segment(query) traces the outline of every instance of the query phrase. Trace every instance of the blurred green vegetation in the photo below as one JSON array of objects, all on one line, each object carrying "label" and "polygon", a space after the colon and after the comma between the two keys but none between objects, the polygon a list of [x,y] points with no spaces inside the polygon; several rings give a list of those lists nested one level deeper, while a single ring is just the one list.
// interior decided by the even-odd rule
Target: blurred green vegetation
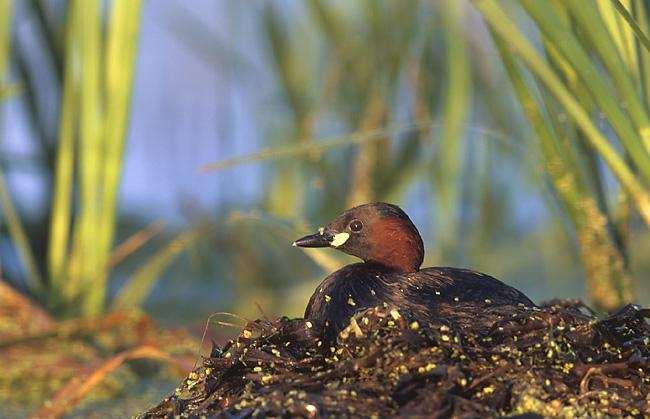
[{"label": "blurred green vegetation", "polygon": [[[114,238],[117,222],[117,198],[119,191],[136,58],[142,1],[114,0],[105,13],[101,2],[74,0],[67,3],[62,23],[48,21],[44,3],[37,1],[29,2],[27,9],[38,17],[39,28],[46,40],[44,53],[51,61],[55,79],[60,85],[59,133],[56,141],[50,140],[46,123],[37,106],[39,95],[33,72],[44,70],[28,67],[26,52],[17,48],[15,55],[22,81],[26,86],[31,119],[36,128],[43,154],[48,156],[49,184],[52,189],[47,218],[38,225],[39,230],[29,237],[18,214],[0,169],[0,200],[9,235],[24,267],[29,291],[54,313],[67,316],[77,315],[95,316],[105,311],[109,273],[114,264]],[[138,306],[146,296],[140,292],[179,251],[164,250],[143,265],[121,291],[130,295],[115,300]],[[3,32],[0,64],[5,64],[9,55],[11,1],[3,1]],[[185,233],[183,241],[174,241],[174,249],[185,247],[191,233]],[[40,241],[47,242],[46,250],[38,253]],[[137,245],[131,247],[130,252],[137,250]]]},{"label": "blurred green vegetation", "polygon": [[[269,116],[247,115],[264,130],[264,151],[204,165],[205,176],[224,176],[214,171],[263,162],[263,192],[251,212],[224,205],[200,211],[190,217],[189,226],[159,235],[161,228],[146,227],[150,220],[133,220],[116,213],[125,149],[142,7],[141,1],[112,0],[104,11],[100,2],[79,0],[62,3],[62,12],[55,18],[45,13],[41,0],[24,2],[28,13],[36,17],[55,83],[60,83],[58,134],[50,133],[37,105],[41,93],[33,81],[34,68],[20,47],[10,51],[11,0],[0,0],[0,70],[3,99],[20,84],[19,97],[27,103],[51,193],[43,219],[31,219],[16,209],[1,171],[11,170],[10,162],[0,159],[0,234],[9,238],[22,263],[24,278],[5,278],[24,287],[54,312],[65,315],[95,315],[111,307],[138,307],[144,303],[169,265],[190,248],[170,272],[192,286],[194,276],[211,276],[222,292],[209,302],[217,310],[226,307],[244,315],[257,315],[253,300],[273,313],[297,314],[320,277],[351,259],[331,252],[305,252],[310,261],[287,245],[292,239],[321,225],[349,206],[382,199],[414,208],[427,244],[427,264],[463,265],[524,278],[516,286],[533,288],[548,264],[567,264],[578,247],[589,299],[600,309],[613,309],[632,299],[632,290],[648,271],[647,256],[640,249],[647,248],[650,219],[650,20],[646,1],[600,0],[587,8],[582,1],[389,1],[262,3],[229,6],[252,9],[261,30],[256,48],[263,52],[264,71],[274,75],[280,97]],[[207,29],[196,23],[187,47],[217,61],[234,59],[220,48],[204,49],[195,41],[198,32],[206,46],[223,44]],[[547,197],[552,219],[537,221],[525,201],[539,195]],[[150,303],[160,311],[177,299],[174,294]],[[17,82],[9,82],[3,70],[11,60]],[[525,229],[513,222],[524,217],[533,228]],[[199,291],[187,299],[190,306],[205,294]],[[155,246],[139,250],[155,236]],[[117,256],[125,250],[135,258]],[[535,248],[522,257],[523,247]]]}]

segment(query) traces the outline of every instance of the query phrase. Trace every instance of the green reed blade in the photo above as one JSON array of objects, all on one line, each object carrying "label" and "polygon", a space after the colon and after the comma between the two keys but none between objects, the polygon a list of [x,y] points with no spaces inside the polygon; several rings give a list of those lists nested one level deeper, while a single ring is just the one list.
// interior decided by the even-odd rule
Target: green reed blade
[{"label": "green reed blade", "polygon": [[495,0],[481,0],[475,2],[476,7],[481,11],[488,24],[498,35],[507,40],[512,50],[525,62],[532,73],[543,83],[562,105],[567,113],[584,133],[591,146],[597,150],[611,170],[634,200],[637,208],[645,222],[650,226],[650,195],[648,191],[637,179],[634,173],[626,162],[619,156],[614,148],[594,124],[590,116],[580,105],[576,99],[565,87],[547,63],[534,48],[517,27],[505,13]]},{"label": "green reed blade", "polygon": [[[537,24],[541,31],[558,49],[575,70],[614,129],[633,162],[634,161],[644,180],[650,184],[650,156],[641,139],[640,134],[634,127],[622,109],[616,95],[609,86],[605,79],[601,76],[585,50],[579,43],[574,35],[561,21],[553,9],[545,6],[539,1],[522,0],[521,3],[529,14]],[[592,22],[588,27],[595,27],[598,23]]]},{"label": "green reed blade", "polygon": [[203,172],[222,170],[249,163],[261,161],[267,161],[283,159],[295,157],[306,157],[311,153],[324,151],[337,148],[346,147],[357,144],[382,140],[387,136],[410,131],[418,130],[430,125],[430,121],[422,124],[415,123],[403,124],[365,131],[358,131],[353,133],[305,143],[301,141],[286,145],[282,145],[271,147],[261,151],[249,154],[244,156],[231,158],[203,165],[200,169]]},{"label": "green reed blade", "polygon": [[633,122],[637,132],[641,137],[646,149],[650,151],[650,117],[646,108],[643,104],[639,91],[630,74],[637,73],[637,69],[626,68],[622,59],[601,17],[595,8],[584,7],[584,3],[579,0],[568,0],[563,3],[570,11],[576,22],[589,40],[589,48],[595,51],[604,64],[608,75],[612,78],[621,100],[625,103],[625,107]]},{"label": "green reed blade", "polygon": [[12,0],[0,0],[0,87],[4,92],[7,82],[7,73],[10,55],[10,51],[11,23],[11,19],[13,15],[12,8]]},{"label": "green reed blade", "polygon": [[[626,67],[630,70],[632,77],[638,81],[638,61],[637,48],[634,31],[628,22],[626,22],[620,12],[616,10],[616,6],[612,0],[599,0],[598,7],[593,9],[598,11],[602,17],[606,27],[612,38]],[[626,5],[631,5],[630,1],[626,0]]]},{"label": "green reed blade", "polygon": [[544,117],[539,105],[524,79],[504,41],[498,37],[494,38],[511,81],[527,118],[537,134],[546,173],[549,177],[556,193],[556,197],[567,211],[576,230],[581,247],[581,255],[587,272],[588,292],[590,298],[598,307],[610,310],[615,309],[629,301],[629,274],[626,270],[622,254],[610,236],[605,218],[583,181],[579,170],[570,157],[573,153],[568,146],[557,138],[552,126]]},{"label": "green reed blade", "polygon": [[650,41],[645,34],[650,32],[650,22],[648,14],[647,15],[648,10],[645,3],[635,3],[634,12],[634,18],[638,19],[639,33],[636,34],[639,39],[640,44],[639,51],[639,65],[640,77],[639,86],[643,93],[642,94],[646,108],[650,107]]},{"label": "green reed blade", "polygon": [[77,8],[77,34],[80,47],[81,80],[80,93],[80,139],[79,156],[80,210],[77,226],[79,234],[79,248],[80,274],[83,279],[84,295],[82,309],[87,316],[97,314],[102,311],[104,288],[94,283],[100,271],[101,261],[96,243],[97,229],[99,225],[102,202],[101,190],[102,178],[101,164],[103,151],[102,142],[102,115],[100,106],[102,98],[100,88],[102,41],[102,22],[99,2],[92,0],[76,0],[72,5]]},{"label": "green reed blade", "polygon": [[462,176],[464,168],[465,126],[467,118],[471,111],[471,79],[467,43],[465,35],[460,28],[462,17],[462,3],[455,0],[448,0],[441,3],[443,24],[445,28],[446,54],[446,82],[444,86],[441,135],[436,162],[433,172],[438,174],[437,179],[437,198],[439,203],[440,213],[435,231],[440,243],[443,258],[448,259],[458,236],[459,219],[462,195]]},{"label": "green reed blade", "polygon": [[44,290],[44,284],[35,259],[27,236],[19,216],[16,210],[8,190],[2,167],[0,167],[0,212],[6,220],[7,227],[14,246],[15,246],[19,257],[26,271],[27,282],[30,288],[37,296],[42,297]]},{"label": "green reed blade", "polygon": [[120,290],[112,304],[112,308],[126,310],[141,307],[144,302],[151,292],[155,283],[161,275],[178,256],[182,252],[189,246],[199,237],[199,233],[195,231],[189,231],[180,234],[169,242],[167,245],[155,254],[146,262],[131,276]]},{"label": "green reed blade", "polygon": [[[124,146],[126,139],[133,81],[136,67],[136,58],[142,2],[138,0],[114,0],[112,5],[108,22],[103,86],[105,99],[104,129],[102,162],[103,166],[101,189],[103,203],[96,236],[99,262],[102,268],[95,279],[101,289],[106,290],[108,262],[112,250],[116,221],[117,201],[124,157]],[[97,304],[102,304],[105,297],[105,291],[102,296],[97,296]]]},{"label": "green reed blade", "polygon": [[70,249],[70,231],[72,219],[73,181],[75,162],[75,138],[77,118],[78,98],[74,70],[75,52],[74,23],[76,18],[73,10],[70,14],[67,29],[62,100],[60,118],[59,139],[54,179],[54,188],[52,198],[52,210],[48,250],[48,266],[51,290],[50,294],[52,301],[48,302],[53,306],[60,305],[58,299],[63,297],[62,290],[71,287],[78,279],[68,277],[66,270],[67,257]]},{"label": "green reed blade", "polygon": [[[5,219],[10,236],[25,270],[28,284],[30,288],[36,295],[41,296],[44,290],[44,284],[35,259],[28,239],[21,221],[9,192],[2,167],[0,167],[0,212]],[[13,15],[12,8],[12,0],[0,0],[0,87],[6,86],[10,51],[11,19]]]},{"label": "green reed blade", "polygon": [[[611,0],[615,7],[618,13],[623,17],[630,27],[634,32],[637,38],[644,48],[648,51],[650,51],[650,39],[643,30],[639,24],[635,19],[620,1],[621,0]],[[640,7],[643,11],[644,8],[643,3],[641,3],[636,7]],[[642,19],[647,21],[647,17],[643,17]],[[644,11],[640,14],[643,15]]]}]

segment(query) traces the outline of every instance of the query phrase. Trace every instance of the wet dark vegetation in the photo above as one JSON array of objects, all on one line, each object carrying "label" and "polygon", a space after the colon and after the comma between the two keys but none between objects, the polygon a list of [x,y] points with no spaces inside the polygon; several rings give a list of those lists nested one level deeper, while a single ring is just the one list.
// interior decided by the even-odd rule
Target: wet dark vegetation
[{"label": "wet dark vegetation", "polygon": [[458,326],[451,322],[437,321],[426,325],[410,321],[408,314],[388,309],[370,309],[357,315],[333,345],[324,345],[317,326],[304,319],[261,319],[247,323],[239,336],[221,348],[215,344],[212,351],[169,397],[139,417],[146,418],[179,417],[346,417],[412,417],[416,415],[431,417],[486,417],[522,414],[567,417],[640,417],[650,412],[650,310],[632,304],[601,319],[579,301],[562,300],[506,317],[486,330],[479,317],[475,326]]}]

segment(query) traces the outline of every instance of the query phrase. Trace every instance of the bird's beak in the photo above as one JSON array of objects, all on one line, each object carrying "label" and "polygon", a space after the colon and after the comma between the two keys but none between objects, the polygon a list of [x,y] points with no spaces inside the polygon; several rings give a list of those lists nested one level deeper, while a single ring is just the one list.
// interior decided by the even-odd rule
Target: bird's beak
[{"label": "bird's beak", "polygon": [[324,247],[338,247],[344,244],[349,237],[349,233],[336,233],[326,228],[321,227],[317,233],[303,237],[293,242],[293,246],[313,248]]},{"label": "bird's beak", "polygon": [[318,233],[313,234],[305,236],[293,242],[293,246],[302,247],[314,248],[323,247],[329,247],[333,239],[334,235],[328,229],[321,227]]}]

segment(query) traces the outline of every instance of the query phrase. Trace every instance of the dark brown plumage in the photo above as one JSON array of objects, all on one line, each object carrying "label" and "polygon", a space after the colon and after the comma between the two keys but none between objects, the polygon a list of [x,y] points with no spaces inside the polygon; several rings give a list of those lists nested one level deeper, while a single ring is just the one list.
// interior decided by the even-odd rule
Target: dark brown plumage
[{"label": "dark brown plumage", "polygon": [[456,323],[483,323],[487,329],[497,320],[528,307],[535,307],[534,303],[519,291],[488,275],[470,270],[446,267],[420,268],[424,255],[423,243],[417,229],[406,214],[397,206],[384,203],[372,203],[349,209],[337,217],[332,223],[315,234],[298,239],[293,245],[304,247],[332,247],[363,259],[364,263],[351,264],[327,276],[312,295],[305,312],[305,318],[320,323],[325,327],[327,339],[334,339],[341,330],[348,325],[351,317],[358,311],[373,307],[392,307],[424,324],[434,320],[443,320]]}]

